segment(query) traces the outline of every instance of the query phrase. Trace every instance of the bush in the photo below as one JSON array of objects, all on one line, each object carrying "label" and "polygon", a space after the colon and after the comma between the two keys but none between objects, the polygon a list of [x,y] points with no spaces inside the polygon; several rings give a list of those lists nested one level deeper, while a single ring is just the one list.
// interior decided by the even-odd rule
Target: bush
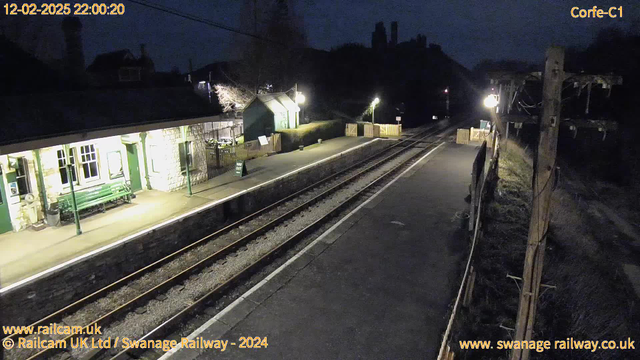
[{"label": "bush", "polygon": [[[600,224],[589,211],[579,191],[571,185],[580,179],[562,182],[552,195],[550,228],[545,255],[542,283],[558,286],[554,289],[541,289],[534,331],[534,340],[564,340],[571,337],[577,340],[625,340],[628,336],[633,340],[640,338],[640,318],[638,298],[620,266],[624,261],[620,259],[612,238],[616,232],[615,227]],[[457,318],[453,336],[455,356],[465,359],[508,359],[508,353],[503,350],[480,350],[460,352],[456,340],[509,340],[513,334],[505,329],[515,327],[519,296],[519,289],[512,279],[506,278],[507,274],[521,276],[528,232],[531,195],[532,162],[529,154],[511,142],[507,151],[501,152],[498,184],[494,201],[488,204],[483,235],[477,246],[474,261],[477,276],[471,307],[462,309]],[[532,352],[531,358],[545,360],[586,359],[611,360],[636,358],[629,350],[600,350],[593,352],[586,350],[551,350],[540,353]]]},{"label": "bush", "polygon": [[342,120],[329,120],[325,121],[316,121],[309,124],[301,125],[296,129],[290,129],[278,131],[282,134],[282,151],[285,152],[296,150],[301,145],[307,146],[316,143],[320,139],[324,140],[342,136],[344,136],[345,124]]}]

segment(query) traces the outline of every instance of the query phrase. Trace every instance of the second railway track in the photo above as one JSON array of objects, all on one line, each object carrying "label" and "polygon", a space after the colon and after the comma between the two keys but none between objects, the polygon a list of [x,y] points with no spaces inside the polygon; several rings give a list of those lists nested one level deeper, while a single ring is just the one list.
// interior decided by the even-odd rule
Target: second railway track
[{"label": "second railway track", "polygon": [[[95,324],[103,327],[103,334],[96,338],[123,337],[139,339],[143,337],[159,337],[198,308],[262,265],[277,252],[292,245],[342,208],[367,192],[431,147],[427,141],[438,135],[451,132],[455,127],[450,126],[443,130],[425,130],[386,149],[358,163],[354,167],[334,174],[261,210],[233,223],[178,251],[40,320],[32,325],[47,325],[53,322],[88,328]],[[76,349],[67,353],[62,349],[46,349],[37,353],[13,352],[5,353],[7,359],[40,358],[60,357],[89,358],[106,354]],[[416,148],[412,145],[427,142],[425,147]],[[71,335],[63,339],[68,341],[75,336]],[[118,354],[122,358],[126,358],[125,352]]]}]

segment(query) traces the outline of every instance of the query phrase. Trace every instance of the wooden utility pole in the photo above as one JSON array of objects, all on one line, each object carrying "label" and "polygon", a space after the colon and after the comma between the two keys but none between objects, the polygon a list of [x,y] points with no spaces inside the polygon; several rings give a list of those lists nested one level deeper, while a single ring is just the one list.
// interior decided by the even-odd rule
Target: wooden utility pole
[{"label": "wooden utility pole", "polygon": [[[549,218],[550,203],[554,182],[556,157],[561,104],[561,91],[564,78],[564,48],[554,46],[547,49],[543,88],[543,110],[540,122],[540,130],[537,157],[534,167],[533,192],[533,202],[523,274],[523,279],[516,325],[515,341],[530,341],[532,336],[541,279]],[[529,358],[529,350],[523,349],[517,350],[513,349],[511,360],[525,360]]]}]

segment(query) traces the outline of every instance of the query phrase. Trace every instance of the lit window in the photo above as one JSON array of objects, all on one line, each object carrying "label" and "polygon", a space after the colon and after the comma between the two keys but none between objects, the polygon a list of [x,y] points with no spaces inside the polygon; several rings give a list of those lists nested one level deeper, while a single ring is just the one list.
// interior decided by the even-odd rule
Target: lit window
[{"label": "lit window", "polygon": [[[57,156],[61,182],[64,185],[69,185],[69,176],[67,166],[66,158],[63,150],[57,150]],[[72,178],[74,183],[77,183],[77,179],[75,159],[74,153],[73,149],[69,149],[69,161],[71,165],[71,172]]]},{"label": "lit window", "polygon": [[81,160],[83,171],[84,178],[88,180],[92,179],[96,179],[99,177],[98,164],[96,152],[95,148],[93,144],[80,147],[81,151]]},{"label": "lit window", "polygon": [[179,148],[180,164],[181,170],[182,172],[186,172],[186,167],[187,163],[189,164],[189,168],[190,170],[194,169],[193,166],[193,160],[192,156],[193,148],[193,143],[189,141],[188,146],[185,146],[185,143],[179,143]]},{"label": "lit window", "polygon": [[20,195],[25,195],[31,193],[31,185],[29,180],[28,163],[25,157],[20,157],[16,159],[16,180],[18,187],[18,191]]}]

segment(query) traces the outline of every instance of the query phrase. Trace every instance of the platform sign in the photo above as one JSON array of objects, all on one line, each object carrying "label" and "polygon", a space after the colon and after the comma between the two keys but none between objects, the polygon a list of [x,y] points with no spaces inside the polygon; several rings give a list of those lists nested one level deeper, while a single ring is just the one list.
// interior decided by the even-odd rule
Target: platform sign
[{"label": "platform sign", "polygon": [[480,129],[485,130],[490,130],[490,122],[486,120],[480,120]]},{"label": "platform sign", "polygon": [[238,160],[236,161],[235,172],[235,176],[242,177],[248,174],[245,162],[245,160]]},{"label": "platform sign", "polygon": [[401,116],[396,116],[396,120],[399,124],[401,121]]},{"label": "platform sign", "polygon": [[258,139],[261,146],[265,146],[268,145],[268,141],[267,137],[263,135],[264,136],[259,136]]}]

